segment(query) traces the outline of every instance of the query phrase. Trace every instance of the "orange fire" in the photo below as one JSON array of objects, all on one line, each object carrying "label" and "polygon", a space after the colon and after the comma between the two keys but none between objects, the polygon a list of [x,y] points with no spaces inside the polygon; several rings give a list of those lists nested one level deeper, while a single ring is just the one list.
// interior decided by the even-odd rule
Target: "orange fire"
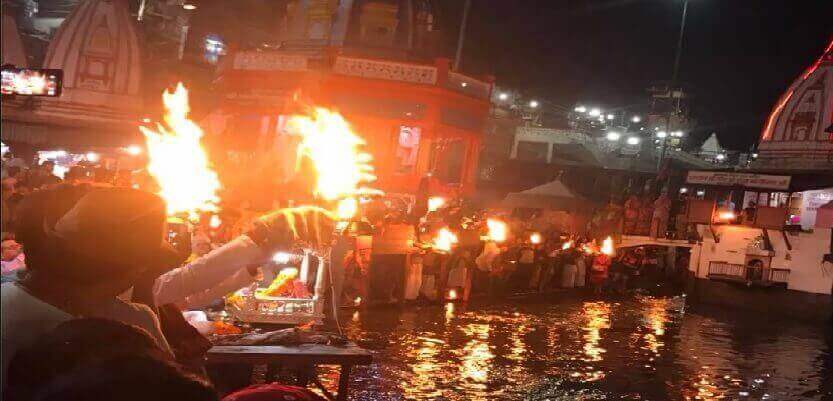
[{"label": "orange fire", "polygon": [[582,246],[582,248],[585,254],[591,255],[595,253],[596,253],[594,244],[590,244],[586,243]]},{"label": "orange fire", "polygon": [[601,252],[606,255],[610,256],[614,255],[615,251],[613,241],[612,239],[609,235],[603,242],[601,249]]},{"label": "orange fire", "polygon": [[381,194],[381,191],[364,187],[369,183],[375,181],[376,177],[373,172],[371,155],[361,150],[365,144],[364,140],[354,133],[347,121],[338,113],[319,107],[314,109],[312,115],[295,115],[288,120],[288,128],[301,136],[302,140],[298,147],[298,161],[305,157],[312,161],[316,174],[315,194],[328,201],[338,201],[337,211],[340,219],[348,219],[355,215],[358,207],[356,197],[363,195]]},{"label": "orange fire", "polygon": [[342,200],[338,202],[336,216],[341,220],[349,220],[357,214],[358,208],[358,202],[354,197],[342,199]]},{"label": "orange fire", "polygon": [[451,230],[446,227],[442,227],[438,232],[434,239],[433,248],[438,251],[449,252],[454,244],[458,242],[457,236]]},{"label": "orange fire", "polygon": [[439,197],[430,197],[428,200],[428,210],[429,212],[433,212],[438,210],[444,206],[446,202],[445,198]]},{"label": "orange fire", "polygon": [[566,242],[562,245],[562,250],[566,250],[571,248],[573,245],[573,241],[571,240]]},{"label": "orange fire", "polygon": [[730,211],[723,211],[719,212],[718,217],[720,220],[727,221],[733,220],[736,218],[736,214],[734,212]]},{"label": "orange fire", "polygon": [[543,239],[541,235],[542,234],[535,232],[537,233],[532,233],[530,236],[530,243],[534,244],[538,244],[542,243]]},{"label": "orange fire", "polygon": [[156,180],[160,188],[159,195],[166,200],[168,215],[186,213],[194,219],[199,211],[216,211],[219,200],[217,195],[220,185],[217,175],[211,168],[205,151],[200,142],[203,133],[199,126],[188,118],[189,108],[187,90],[180,82],[173,93],[167,91],[163,92],[163,102],[166,111],[164,117],[165,126],[158,123],[155,130],[144,126],[139,128],[145,137],[149,158],[148,171]]},{"label": "orange fire", "polygon": [[489,240],[496,242],[503,242],[507,240],[508,234],[508,229],[506,223],[502,221],[495,219],[487,219],[487,225],[489,233]]},{"label": "orange fire", "polygon": [[291,288],[292,282],[299,276],[299,269],[292,267],[288,267],[281,270],[277,276],[266,289],[259,289],[256,293],[256,297],[277,297],[284,293],[287,289]]},{"label": "orange fire", "polygon": [[455,289],[451,289],[448,291],[447,298],[449,300],[455,300],[458,298],[458,294],[456,290]]}]

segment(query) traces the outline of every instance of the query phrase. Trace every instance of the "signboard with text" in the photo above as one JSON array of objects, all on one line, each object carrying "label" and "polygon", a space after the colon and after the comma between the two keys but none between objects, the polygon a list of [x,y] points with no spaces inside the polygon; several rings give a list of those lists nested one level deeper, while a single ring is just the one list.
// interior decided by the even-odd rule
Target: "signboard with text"
[{"label": "signboard with text", "polygon": [[746,173],[726,172],[690,171],[686,180],[687,184],[704,185],[731,186],[737,186],[775,190],[789,190],[791,176],[770,175]]},{"label": "signboard with text", "polygon": [[308,57],[301,55],[284,54],[273,52],[239,51],[235,55],[233,61],[233,68],[239,70],[281,71],[304,71],[308,70]]}]

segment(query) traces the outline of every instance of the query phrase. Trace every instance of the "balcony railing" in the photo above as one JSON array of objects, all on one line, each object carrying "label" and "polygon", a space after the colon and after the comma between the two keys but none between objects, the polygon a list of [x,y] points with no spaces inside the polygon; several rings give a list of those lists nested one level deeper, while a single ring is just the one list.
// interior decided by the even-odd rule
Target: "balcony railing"
[{"label": "balcony railing", "polygon": [[765,269],[769,271],[769,281],[776,283],[788,283],[790,273],[790,269]]},{"label": "balcony railing", "polygon": [[787,284],[789,279],[790,269],[770,268],[765,268],[715,261],[709,263],[709,270],[708,277],[711,279],[740,282],[757,285],[768,286],[776,284]]},{"label": "balcony railing", "polygon": [[735,278],[742,280],[746,277],[746,267],[745,265],[711,261],[709,265],[709,277],[715,276]]},{"label": "balcony railing", "polygon": [[309,67],[307,57],[302,55],[288,54],[284,54],[272,52],[264,52],[242,51],[235,54],[233,60],[233,68],[239,70],[283,71],[306,71]]},{"label": "balcony railing", "polygon": [[333,72],[344,75],[356,76],[366,78],[400,81],[413,83],[433,85],[437,84],[437,70],[435,66],[420,65],[388,61],[343,57],[338,57],[333,67]]}]

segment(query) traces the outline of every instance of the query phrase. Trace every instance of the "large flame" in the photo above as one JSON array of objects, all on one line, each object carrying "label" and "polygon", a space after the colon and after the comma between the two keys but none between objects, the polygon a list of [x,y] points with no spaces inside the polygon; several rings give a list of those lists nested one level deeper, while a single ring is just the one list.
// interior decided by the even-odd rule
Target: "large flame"
[{"label": "large flame", "polygon": [[487,219],[487,224],[489,236],[489,239],[495,242],[503,242],[507,240],[508,234],[508,229],[506,223],[500,220],[494,219]]},{"label": "large flame", "polygon": [[371,163],[372,159],[371,155],[362,151],[365,141],[354,133],[347,121],[338,113],[319,107],[314,109],[312,115],[294,115],[288,122],[288,128],[302,137],[298,150],[299,162],[306,157],[313,163],[316,174],[315,194],[328,201],[339,201],[340,219],[352,217],[356,209],[355,197],[362,195],[379,194],[378,190],[368,189],[365,185],[376,180]]},{"label": "large flame", "polygon": [[348,220],[355,216],[358,210],[358,201],[354,198],[345,198],[338,202],[336,214],[340,220]]},{"label": "large flame", "polygon": [[217,195],[220,185],[217,175],[211,168],[205,151],[200,142],[203,133],[199,126],[188,118],[189,108],[187,91],[180,82],[173,93],[166,91],[163,95],[163,101],[166,112],[164,116],[165,126],[158,124],[155,130],[145,127],[139,127],[146,139],[149,159],[148,171],[156,180],[160,188],[159,195],[166,200],[169,215],[187,213],[193,217],[200,211],[216,211],[219,200]]},{"label": "large flame", "polygon": [[448,227],[443,227],[438,231],[436,236],[433,242],[433,248],[438,251],[449,252],[454,244],[458,243],[458,238]]},{"label": "large flame", "polygon": [[438,210],[444,206],[446,202],[445,198],[441,197],[430,197],[428,200],[428,211],[430,212],[434,212]]},{"label": "large flame", "polygon": [[541,244],[543,240],[543,238],[541,234],[537,232],[533,232],[535,233],[530,234],[530,243],[535,244]]},{"label": "large flame", "polygon": [[601,252],[606,255],[610,256],[614,255],[615,251],[614,244],[612,239],[609,235],[603,242],[601,249]]}]

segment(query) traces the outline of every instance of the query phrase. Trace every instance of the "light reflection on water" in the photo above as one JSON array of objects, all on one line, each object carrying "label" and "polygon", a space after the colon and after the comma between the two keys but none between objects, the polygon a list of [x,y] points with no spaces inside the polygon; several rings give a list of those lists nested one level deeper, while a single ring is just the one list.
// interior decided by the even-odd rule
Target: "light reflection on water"
[{"label": "light reflection on water", "polygon": [[414,361],[411,367],[413,374],[410,381],[402,388],[407,399],[426,399],[435,398],[441,396],[442,394],[437,385],[435,378],[441,371],[438,355],[441,347],[444,343],[443,341],[427,337],[414,337],[412,346],[406,355],[407,358]]},{"label": "light reflection on water", "polygon": [[585,361],[590,362],[597,362],[603,360],[603,355],[607,350],[599,346],[602,337],[601,330],[610,328],[610,305],[604,302],[586,302],[583,306],[583,310],[586,322],[583,328],[586,334],[583,337],[585,341],[584,348],[584,352],[586,356]]},{"label": "light reflection on water", "polygon": [[775,323],[750,316],[720,317],[683,309],[680,298],[637,297],[614,302],[565,299],[557,301],[537,300],[467,307],[461,304],[371,310],[344,315],[345,330],[352,339],[376,339],[363,345],[376,349],[374,365],[355,369],[351,400],[518,400],[604,399],[699,400],[736,399],[823,399],[823,393],[831,391],[825,380],[833,382],[830,329],[825,327]]},{"label": "light reflection on water", "polygon": [[460,362],[459,367],[460,386],[461,390],[469,394],[471,399],[487,399],[487,384],[491,367],[491,361],[494,357],[489,344],[490,324],[468,324],[462,328],[462,332],[470,339],[458,353]]},{"label": "light reflection on water", "polygon": [[665,345],[661,338],[665,333],[665,325],[668,319],[668,311],[669,303],[667,298],[644,298],[642,303],[646,306],[643,310],[644,320],[644,325],[648,330],[643,336],[647,347],[655,356],[659,356],[659,351]]}]

